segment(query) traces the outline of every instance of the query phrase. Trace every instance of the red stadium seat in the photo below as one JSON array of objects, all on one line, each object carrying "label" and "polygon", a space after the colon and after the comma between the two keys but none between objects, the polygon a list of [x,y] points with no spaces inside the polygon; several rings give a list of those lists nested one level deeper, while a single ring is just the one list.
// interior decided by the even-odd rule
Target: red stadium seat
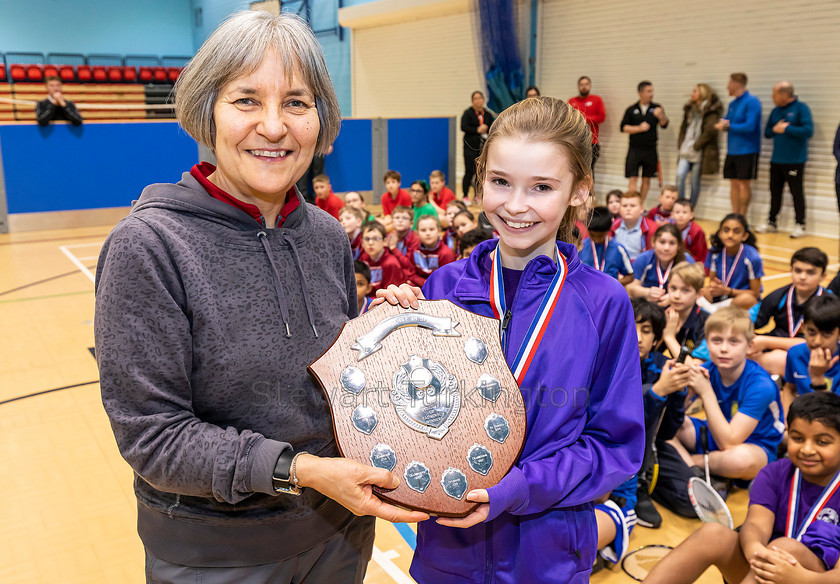
[{"label": "red stadium seat", "polygon": [[107,69],[107,77],[109,82],[115,83],[119,83],[123,81],[123,72],[121,66],[108,66]]},{"label": "red stadium seat", "polygon": [[151,83],[154,77],[153,72],[151,67],[141,66],[139,70],[139,78],[142,83]]},{"label": "red stadium seat", "polygon": [[7,81],[6,74],[6,67],[4,63],[0,63],[0,82],[6,83],[5,82]]},{"label": "red stadium seat", "polygon": [[43,81],[44,76],[42,66],[38,64],[30,64],[26,66],[26,76],[28,81],[34,82],[38,82]]},{"label": "red stadium seat", "polygon": [[58,67],[54,65],[45,65],[43,71],[44,77],[59,77],[59,72]]},{"label": "red stadium seat", "polygon": [[168,81],[166,68],[161,66],[153,67],[152,72],[153,70],[153,78],[154,82],[159,83],[165,83]]},{"label": "red stadium seat", "polygon": [[122,68],[123,76],[124,80],[129,83],[137,83],[137,71],[134,67],[130,66],[125,66]]},{"label": "red stadium seat", "polygon": [[179,76],[182,69],[181,67],[167,67],[167,75],[170,82],[174,84],[177,80]]},{"label": "red stadium seat", "polygon": [[77,76],[79,82],[83,83],[92,82],[93,78],[92,72],[90,66],[86,65],[79,65],[77,69]]},{"label": "red stadium seat", "polygon": [[26,71],[24,65],[16,64],[11,64],[9,73],[10,77],[13,82],[21,82],[26,81]]},{"label": "red stadium seat", "polygon": [[108,78],[106,70],[104,66],[93,66],[92,71],[93,81],[97,83],[103,83],[108,81]]},{"label": "red stadium seat", "polygon": [[59,76],[63,82],[74,82],[76,78],[76,74],[72,65],[61,65],[59,68]]}]

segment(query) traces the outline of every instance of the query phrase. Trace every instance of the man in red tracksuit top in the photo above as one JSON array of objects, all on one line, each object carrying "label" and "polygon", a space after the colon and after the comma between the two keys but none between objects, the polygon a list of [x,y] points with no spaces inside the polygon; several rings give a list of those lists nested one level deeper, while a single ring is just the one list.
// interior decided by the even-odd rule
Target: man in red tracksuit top
[{"label": "man in red tracksuit top", "polygon": [[568,104],[583,113],[589,125],[592,135],[592,167],[593,173],[595,163],[599,156],[600,151],[599,132],[599,125],[605,121],[606,115],[605,107],[601,96],[591,94],[591,79],[587,76],[581,76],[578,81],[579,95],[569,99]]}]

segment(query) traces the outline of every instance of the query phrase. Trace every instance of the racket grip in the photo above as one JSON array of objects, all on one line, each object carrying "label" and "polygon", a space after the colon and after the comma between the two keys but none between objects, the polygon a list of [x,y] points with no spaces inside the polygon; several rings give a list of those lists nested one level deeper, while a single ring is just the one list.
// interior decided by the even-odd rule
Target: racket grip
[{"label": "racket grip", "polygon": [[702,452],[704,454],[708,453],[709,449],[708,432],[708,427],[704,425],[699,429]]}]

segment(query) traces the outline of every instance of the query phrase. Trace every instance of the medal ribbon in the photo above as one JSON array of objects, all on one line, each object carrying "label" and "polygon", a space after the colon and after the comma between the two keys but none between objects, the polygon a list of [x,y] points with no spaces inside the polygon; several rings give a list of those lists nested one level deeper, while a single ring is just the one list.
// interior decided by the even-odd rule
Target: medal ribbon
[{"label": "medal ribbon", "polygon": [[790,500],[788,506],[786,525],[786,536],[800,540],[807,528],[816,518],[831,498],[840,487],[840,472],[837,473],[832,480],[823,490],[810,512],[805,519],[803,524],[796,530],[796,518],[798,511],[801,488],[801,471],[797,468],[792,476],[790,488]]},{"label": "medal ribbon", "polygon": [[[794,291],[794,287],[792,284],[787,295],[787,300],[786,304],[787,312],[787,316],[789,327],[788,329],[790,338],[795,338],[800,329],[804,319],[804,313],[794,327],[793,318],[793,307],[792,309]],[[815,296],[821,296],[823,292],[823,287],[819,286]]]},{"label": "medal ribbon", "polygon": [[593,256],[594,263],[594,267],[600,271],[604,271],[607,252],[607,248],[611,237],[607,236],[604,243],[604,256],[599,264],[597,251],[596,246],[590,238],[590,243]]},{"label": "medal ribbon", "polygon": [[[566,260],[558,248],[558,258],[557,271],[537,310],[536,314],[528,329],[522,344],[519,348],[511,367],[518,384],[522,384],[541,339],[545,332],[554,310],[565,281],[568,270]],[[498,245],[492,256],[490,295],[490,303],[495,316],[503,322],[507,309],[505,297],[501,260],[499,256],[499,250]],[[503,348],[506,344],[506,331],[501,329]]]},{"label": "medal ribbon", "polygon": [[659,288],[664,288],[666,284],[671,270],[674,264],[674,260],[671,261],[666,269],[666,270],[663,276],[660,266],[659,261],[654,255],[654,259],[656,264],[656,273],[659,284]]},{"label": "medal ribbon", "polygon": [[741,244],[727,275],[726,261],[727,257],[727,253],[725,247],[723,250],[723,260],[721,268],[724,284],[724,286],[729,287],[729,283],[734,275],[737,264],[740,259],[745,246]]}]

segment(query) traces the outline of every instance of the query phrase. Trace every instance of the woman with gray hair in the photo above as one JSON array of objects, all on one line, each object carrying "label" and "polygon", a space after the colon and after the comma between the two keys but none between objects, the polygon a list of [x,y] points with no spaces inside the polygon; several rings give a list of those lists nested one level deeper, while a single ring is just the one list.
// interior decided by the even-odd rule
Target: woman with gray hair
[{"label": "woman with gray hair", "polygon": [[348,238],[338,222],[312,205],[305,205],[294,186],[316,153],[326,152],[340,130],[340,113],[320,48],[310,29],[297,18],[245,11],[228,19],[210,36],[180,76],[175,88],[177,119],[191,136],[214,151],[218,164],[199,163],[176,184],[154,184],[145,189],[127,218],[117,225],[104,244],[97,269],[95,333],[103,402],[121,452],[135,472],[139,533],[145,547],[149,582],[362,582],[373,544],[374,515],[393,521],[424,521],[426,514],[401,510],[378,500],[371,485],[394,489],[399,482],[394,474],[338,457],[329,410],[322,392],[310,379],[305,366],[326,351],[345,322],[357,314],[353,263]]}]

